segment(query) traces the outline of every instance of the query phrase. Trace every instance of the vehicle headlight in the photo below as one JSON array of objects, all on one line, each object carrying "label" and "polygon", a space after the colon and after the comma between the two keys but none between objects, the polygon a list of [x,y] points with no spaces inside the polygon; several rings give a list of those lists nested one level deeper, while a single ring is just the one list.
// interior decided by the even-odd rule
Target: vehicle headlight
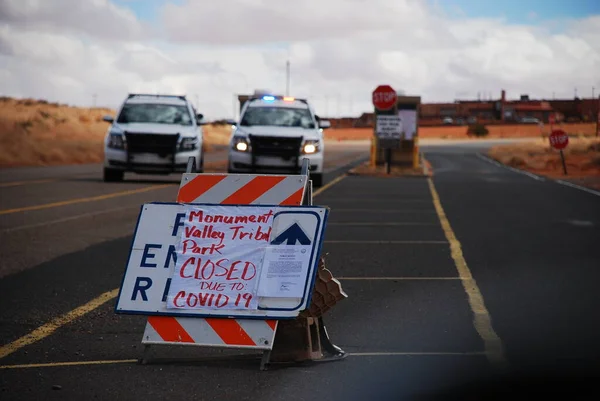
[{"label": "vehicle headlight", "polygon": [[182,151],[189,151],[194,150],[198,148],[198,138],[194,137],[183,137],[179,145],[179,150]]},{"label": "vehicle headlight", "polygon": [[248,141],[245,137],[237,136],[233,138],[232,143],[232,149],[237,150],[235,151],[245,152],[249,151],[250,147],[250,145]]},{"label": "vehicle headlight", "polygon": [[302,150],[303,150],[303,153],[307,154],[311,154],[316,153],[320,151],[320,144],[318,140],[308,140],[304,142]]},{"label": "vehicle headlight", "polygon": [[126,142],[125,137],[122,133],[116,132],[111,132],[108,139],[108,144],[106,145],[110,148],[115,149],[125,149],[126,147]]}]

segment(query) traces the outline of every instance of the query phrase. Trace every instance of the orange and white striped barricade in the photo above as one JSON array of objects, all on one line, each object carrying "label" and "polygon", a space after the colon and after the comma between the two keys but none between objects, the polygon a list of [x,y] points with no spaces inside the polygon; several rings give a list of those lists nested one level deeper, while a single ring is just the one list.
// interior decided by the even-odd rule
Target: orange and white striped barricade
[{"label": "orange and white striped barricade", "polygon": [[[135,252],[142,253],[141,267],[148,268],[144,277],[135,277],[135,284],[129,279],[129,288],[134,288],[130,295],[126,293],[122,297],[123,283],[114,309],[118,313],[136,313],[148,316],[142,340],[145,347],[142,363],[147,362],[151,345],[185,345],[228,348],[253,349],[264,351],[261,369],[268,363],[279,321],[270,316],[258,314],[241,317],[228,310],[229,316],[210,313],[200,316],[167,313],[164,306],[171,282],[167,277],[175,264],[175,247],[141,241],[144,249],[137,248]],[[261,205],[281,207],[291,206],[312,205],[312,186],[308,171],[308,160],[304,161],[301,175],[202,174],[192,173],[193,159],[188,164],[188,172],[183,174],[175,205]],[[321,226],[315,234],[311,263],[317,265],[325,227]],[[315,266],[306,277],[304,307],[309,304],[316,273]],[[126,303],[130,301],[147,301],[153,299],[154,314],[146,306],[137,310]],[[172,219],[158,224],[162,227],[168,226],[175,236],[180,220]],[[285,308],[276,316],[293,319],[298,316],[300,310],[291,308],[288,313]],[[144,230],[139,221],[136,233]],[[153,204],[145,205],[146,210]],[[328,341],[325,331],[324,341]],[[324,331],[324,326],[318,329]]]}]

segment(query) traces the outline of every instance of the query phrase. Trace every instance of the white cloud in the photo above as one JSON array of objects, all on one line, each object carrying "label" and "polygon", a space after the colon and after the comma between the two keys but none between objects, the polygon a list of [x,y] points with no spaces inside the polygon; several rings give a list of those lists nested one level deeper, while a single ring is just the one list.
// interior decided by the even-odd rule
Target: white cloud
[{"label": "white cloud", "polygon": [[136,18],[131,10],[117,6],[108,0],[0,0],[0,21],[29,31],[78,34],[84,34],[106,39],[123,40],[139,38],[143,38],[145,28]]},{"label": "white cloud", "polygon": [[[101,0],[0,0],[0,93],[12,96],[29,96],[88,106],[96,92],[98,102],[115,108],[129,91],[186,93],[209,118],[230,117],[234,111],[234,94],[265,88],[283,93],[285,89],[285,61],[291,59],[291,87],[293,96],[309,96],[320,114],[356,114],[371,109],[370,93],[377,84],[387,83],[409,94],[420,94],[425,102],[454,100],[455,96],[476,98],[478,92],[492,93],[495,98],[504,88],[513,99],[524,92],[536,97],[572,97],[574,88],[588,96],[592,86],[600,87],[600,16],[563,22],[559,32],[540,26],[509,25],[502,19],[484,19],[450,18],[424,1],[406,0],[389,1],[379,0],[297,0],[293,2],[274,0],[226,0],[166,5],[162,11],[163,24],[150,32],[129,10]],[[164,37],[155,37],[158,31],[167,32]],[[72,10],[77,17],[68,16],[67,9]]]}]

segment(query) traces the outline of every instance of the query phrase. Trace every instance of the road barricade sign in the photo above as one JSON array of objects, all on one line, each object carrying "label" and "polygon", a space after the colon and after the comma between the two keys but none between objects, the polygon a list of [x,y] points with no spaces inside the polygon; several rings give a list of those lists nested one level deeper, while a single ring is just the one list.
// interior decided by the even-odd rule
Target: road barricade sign
[{"label": "road barricade sign", "polygon": [[150,203],[142,205],[116,307],[116,313],[192,317],[295,318],[309,303],[328,214],[328,208],[312,206],[182,204],[173,203]]},{"label": "road barricade sign", "polygon": [[[329,208],[312,206],[312,184],[309,178],[309,161],[304,159],[301,175],[200,174],[192,172],[195,164],[192,157],[188,163],[188,172],[183,174],[176,203],[149,203],[142,205],[125,272],[115,307],[115,313],[148,315],[142,339],[145,348],[141,363],[148,363],[150,345],[182,345],[262,350],[261,370],[269,363],[285,360],[342,360],[347,354],[330,341],[321,316],[306,316],[326,306],[311,299],[316,287],[322,288],[325,282],[339,290],[333,300],[346,297],[338,283],[324,267],[324,260],[320,254]],[[276,337],[280,322],[283,331]]]}]

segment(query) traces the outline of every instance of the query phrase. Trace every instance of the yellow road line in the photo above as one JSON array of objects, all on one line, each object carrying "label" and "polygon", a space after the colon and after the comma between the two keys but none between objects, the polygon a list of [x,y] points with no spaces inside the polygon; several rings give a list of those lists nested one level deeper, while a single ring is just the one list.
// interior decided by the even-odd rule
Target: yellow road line
[{"label": "yellow road line", "polygon": [[6,187],[19,186],[33,184],[37,184],[53,182],[57,181],[57,179],[44,179],[42,180],[38,180],[20,181],[1,183],[0,182],[0,187]]},{"label": "yellow road line", "polygon": [[342,174],[330,182],[313,192],[313,197],[314,197],[320,194],[330,188],[334,185],[338,183],[342,180],[347,176],[346,174]]},{"label": "yellow road line", "polygon": [[114,289],[102,294],[96,298],[81,306],[61,316],[57,317],[26,335],[4,346],[0,347],[0,359],[5,357],[24,347],[41,340],[55,332],[59,328],[83,316],[116,297],[118,293],[118,289]]},{"label": "yellow road line", "polygon": [[[72,361],[58,362],[40,363],[26,364],[4,365],[0,365],[0,370],[13,369],[49,368],[94,365],[130,364],[137,364],[139,360],[137,359],[123,359],[121,360],[105,360],[83,361]],[[374,356],[484,356],[486,352],[480,352],[474,351],[476,352],[362,352],[348,353],[349,356],[363,357]]]},{"label": "yellow road line", "polygon": [[10,209],[0,210],[0,215],[10,214],[14,213],[44,209],[57,207],[80,203],[98,201],[118,197],[136,194],[172,186],[175,184],[164,184],[162,185],[155,185],[132,190],[123,191],[91,197],[73,199],[51,203],[26,207]]},{"label": "yellow road line", "polygon": [[135,206],[130,206],[114,208],[93,212],[75,215],[68,217],[60,219],[43,222],[35,224],[26,225],[8,228],[4,229],[0,229],[0,233],[6,233],[28,229],[43,227],[46,227],[55,224],[63,223],[83,218],[95,217],[100,215],[109,213],[113,213],[126,210],[139,210],[141,206],[137,205]]},{"label": "yellow road line", "polygon": [[443,209],[439,196],[431,178],[427,178],[429,186],[433,199],[435,208],[447,239],[450,244],[451,255],[454,261],[463,286],[467,294],[469,304],[474,315],[474,325],[476,330],[484,342],[486,354],[491,363],[501,365],[507,365],[504,353],[502,341],[493,329],[491,322],[491,317],[486,307],[480,290],[464,258],[461,245],[451,227],[448,219]]},{"label": "yellow road line", "polygon": [[0,365],[0,369],[19,369],[36,368],[55,367],[72,366],[95,365],[121,364],[136,363],[139,361],[136,359],[125,359],[121,360],[107,360],[85,361],[61,362],[42,363],[34,364],[5,365]]}]

